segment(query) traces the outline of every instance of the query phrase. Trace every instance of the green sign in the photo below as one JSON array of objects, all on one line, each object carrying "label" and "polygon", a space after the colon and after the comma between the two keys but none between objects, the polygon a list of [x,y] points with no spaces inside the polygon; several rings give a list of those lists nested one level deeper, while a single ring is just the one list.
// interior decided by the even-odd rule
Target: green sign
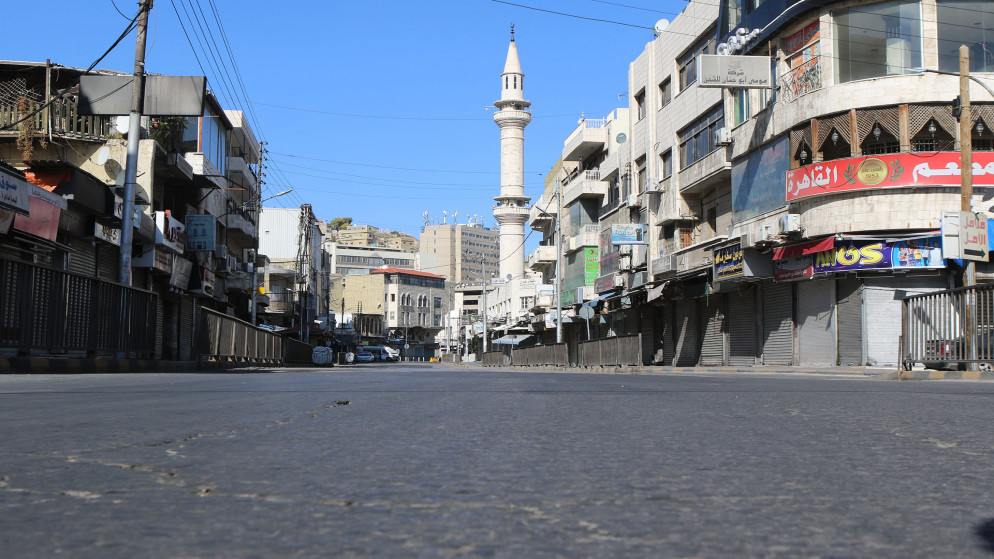
[{"label": "green sign", "polygon": [[600,274],[599,249],[598,247],[586,247],[584,250],[584,269],[585,275],[584,277],[586,286],[593,286]]}]

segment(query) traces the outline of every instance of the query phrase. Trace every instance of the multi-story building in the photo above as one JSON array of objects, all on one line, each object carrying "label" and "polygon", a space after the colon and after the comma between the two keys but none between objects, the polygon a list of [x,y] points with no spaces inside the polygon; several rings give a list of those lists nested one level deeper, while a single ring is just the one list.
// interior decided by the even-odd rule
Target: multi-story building
[{"label": "multi-story building", "polygon": [[485,265],[489,264],[489,272],[494,275],[498,270],[496,263],[499,258],[499,231],[487,228],[478,223],[471,224],[426,225],[420,236],[420,269],[445,277],[450,284],[460,284],[480,281],[484,276]]},{"label": "multi-story building", "polygon": [[260,214],[259,253],[268,257],[268,263],[261,271],[265,291],[268,297],[268,307],[262,309],[260,315],[266,324],[299,330],[301,325],[306,325],[302,339],[309,339],[312,334],[319,334],[324,331],[314,321],[328,319],[330,309],[328,276],[330,263],[321,246],[320,230],[310,205],[304,204],[298,208],[263,208]]},{"label": "multi-story building", "polygon": [[[7,200],[23,200],[23,204],[3,205],[14,213],[0,216],[0,247],[6,272],[22,278],[17,295],[7,300],[29,300],[42,288],[48,305],[59,299],[48,295],[68,292],[49,290],[56,283],[94,295],[91,309],[128,301],[127,324],[113,324],[111,312],[72,316],[74,301],[62,301],[64,308],[19,317],[16,307],[0,308],[4,319],[27,325],[29,319],[49,335],[67,325],[37,323],[42,315],[70,321],[75,339],[58,351],[98,354],[124,352],[130,355],[162,359],[189,359],[197,356],[197,317],[204,308],[249,319],[251,282],[245,271],[257,245],[256,214],[260,188],[256,169],[261,149],[241,112],[223,110],[215,96],[206,94],[201,115],[145,118],[138,146],[134,216],[123,216],[122,184],[126,162],[126,118],[88,115],[80,105],[80,79],[85,70],[44,63],[2,62],[0,66],[0,146]],[[129,270],[122,286],[122,226],[134,227]],[[16,341],[3,351],[33,352]],[[25,277],[48,278],[24,282]]]},{"label": "multi-story building", "polygon": [[[944,258],[938,232],[942,211],[959,211],[960,149],[965,143],[951,102],[960,92],[957,76],[959,44],[969,46],[971,76],[981,81],[994,77],[994,61],[990,55],[994,5],[928,0],[852,4],[848,2],[753,3],[692,1],[629,66],[629,128],[597,139],[587,158],[606,145],[607,157],[596,166],[605,178],[613,141],[619,144],[617,203],[612,200],[613,187],[602,197],[591,232],[600,238],[596,306],[602,314],[594,336],[642,335],[643,361],[667,364],[888,365],[897,363],[901,297],[960,284],[958,264]],[[971,81],[970,123],[975,211],[989,211],[994,181],[985,170],[994,163],[990,124],[994,119],[994,100],[987,89]],[[567,141],[563,163],[579,162],[578,173],[592,168],[570,145],[576,139],[580,153],[590,132],[582,122]],[[728,55],[750,55],[759,59],[737,59]]]},{"label": "multi-story building", "polygon": [[366,225],[349,225],[346,229],[337,231],[335,235],[335,240],[337,244],[344,245],[372,246],[377,246],[376,235],[379,231],[377,227]]},{"label": "multi-story building", "polygon": [[382,236],[378,245],[389,248],[398,248],[407,252],[419,252],[419,244],[418,239],[410,235],[403,233],[394,233]]},{"label": "multi-story building", "polygon": [[398,248],[371,246],[347,245],[327,241],[324,245],[330,256],[330,273],[338,275],[368,274],[374,270],[385,266],[394,268],[413,269],[417,266],[417,253]]}]

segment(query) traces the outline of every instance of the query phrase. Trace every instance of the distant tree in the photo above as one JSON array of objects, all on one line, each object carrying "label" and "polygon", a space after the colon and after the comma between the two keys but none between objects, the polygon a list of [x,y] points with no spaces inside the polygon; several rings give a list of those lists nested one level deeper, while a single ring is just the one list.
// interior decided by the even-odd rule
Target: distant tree
[{"label": "distant tree", "polygon": [[348,217],[340,217],[332,219],[329,223],[329,228],[337,231],[345,229],[352,224],[354,218]]}]

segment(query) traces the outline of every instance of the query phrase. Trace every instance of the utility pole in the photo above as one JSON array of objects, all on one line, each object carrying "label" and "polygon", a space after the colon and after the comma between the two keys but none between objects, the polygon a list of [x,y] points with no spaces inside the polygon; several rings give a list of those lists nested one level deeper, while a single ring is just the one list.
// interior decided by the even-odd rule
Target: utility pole
[{"label": "utility pole", "polygon": [[560,345],[563,341],[562,328],[562,319],[561,290],[560,283],[562,267],[562,246],[561,225],[561,215],[562,211],[561,202],[561,180],[557,173],[556,182],[556,195],[557,211],[555,219],[555,246],[557,254],[555,277],[554,302],[556,310],[556,343]]},{"label": "utility pole", "polygon": [[250,273],[251,279],[251,319],[253,327],[257,325],[257,305],[258,279],[256,265],[258,260],[256,250],[251,250],[250,262],[248,263],[251,267]]},{"label": "utility pole", "polygon": [[[971,108],[969,92],[969,47],[961,45],[959,51],[959,82],[962,111],[960,117],[959,127],[961,160],[961,211],[973,213],[972,202],[973,189],[972,184],[972,127]],[[973,293],[967,292],[964,322],[964,330],[967,358],[974,361],[977,357],[976,339],[974,334],[976,321]],[[963,283],[966,288],[975,285],[975,262],[964,258],[964,272]],[[960,227],[965,225],[961,220]]]},{"label": "utility pole", "polygon": [[130,112],[123,200],[119,269],[119,282],[127,286],[131,286],[132,274],[132,255],[134,202],[141,117],[142,119],[144,92],[144,72],[148,16],[154,0],[142,0],[140,4],[136,44],[131,108]]},{"label": "utility pole", "polygon": [[482,261],[483,269],[483,282],[482,305],[483,326],[482,335],[482,354],[487,353],[487,301],[486,303],[487,286],[486,257],[484,257]]}]

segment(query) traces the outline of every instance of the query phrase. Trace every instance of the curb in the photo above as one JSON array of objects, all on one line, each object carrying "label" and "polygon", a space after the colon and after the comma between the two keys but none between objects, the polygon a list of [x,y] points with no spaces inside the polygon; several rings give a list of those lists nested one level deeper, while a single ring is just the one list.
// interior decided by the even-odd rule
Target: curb
[{"label": "curb", "polygon": [[914,370],[912,371],[903,371],[899,373],[900,380],[994,380],[994,372],[986,371],[946,371],[924,370]]},{"label": "curb", "polygon": [[63,358],[19,357],[17,358],[0,358],[0,374],[116,374],[139,373],[162,373],[214,371],[251,367],[264,368],[277,368],[277,366],[261,364],[187,361],[174,361],[102,358],[83,359]]}]

